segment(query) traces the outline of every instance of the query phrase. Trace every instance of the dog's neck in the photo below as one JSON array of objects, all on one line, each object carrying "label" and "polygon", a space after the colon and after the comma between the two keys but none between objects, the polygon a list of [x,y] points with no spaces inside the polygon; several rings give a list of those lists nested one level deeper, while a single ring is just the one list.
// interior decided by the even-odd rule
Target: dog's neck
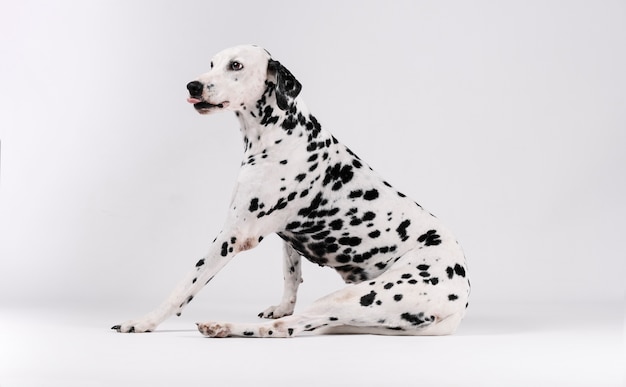
[{"label": "dog's neck", "polygon": [[320,133],[321,128],[317,121],[309,112],[303,100],[299,97],[290,101],[288,110],[283,110],[278,107],[274,94],[276,85],[268,81],[265,93],[253,104],[243,106],[235,112],[239,122],[244,144],[244,152],[249,155],[265,153],[278,145],[283,146],[290,144],[300,144],[304,146],[309,142],[316,140]]}]

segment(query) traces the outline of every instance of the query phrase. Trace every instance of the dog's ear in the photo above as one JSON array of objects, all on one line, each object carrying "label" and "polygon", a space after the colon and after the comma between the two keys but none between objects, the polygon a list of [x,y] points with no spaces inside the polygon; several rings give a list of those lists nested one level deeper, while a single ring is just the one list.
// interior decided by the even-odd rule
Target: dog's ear
[{"label": "dog's ear", "polygon": [[283,110],[287,110],[289,106],[289,98],[294,99],[299,95],[302,86],[298,80],[292,75],[290,71],[279,62],[269,58],[268,65],[268,73],[275,75],[277,84],[275,92],[278,107]]}]

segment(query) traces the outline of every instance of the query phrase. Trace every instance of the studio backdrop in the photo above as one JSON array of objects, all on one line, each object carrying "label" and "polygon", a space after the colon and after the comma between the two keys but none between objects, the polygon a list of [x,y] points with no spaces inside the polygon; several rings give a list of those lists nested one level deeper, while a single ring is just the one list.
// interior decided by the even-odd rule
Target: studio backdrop
[{"label": "studio backdrop", "polygon": [[[344,1],[322,2],[254,1],[26,1],[2,1],[0,12],[0,305],[123,305],[148,309],[156,305],[207,250],[223,221],[244,149],[236,118],[231,114],[199,116],[186,101],[186,84],[208,69],[212,54],[241,42],[262,45],[303,84],[302,95],[318,121],[390,182],[449,225],[466,251],[473,287],[471,303],[605,301],[623,298],[624,252],[618,245],[624,231],[626,96],[625,5],[617,1],[470,1]],[[203,309],[246,302],[262,308],[278,300],[282,287],[280,239],[270,236],[256,249],[239,255],[201,294]],[[306,263],[302,290],[305,303],[343,286],[337,273]]]}]

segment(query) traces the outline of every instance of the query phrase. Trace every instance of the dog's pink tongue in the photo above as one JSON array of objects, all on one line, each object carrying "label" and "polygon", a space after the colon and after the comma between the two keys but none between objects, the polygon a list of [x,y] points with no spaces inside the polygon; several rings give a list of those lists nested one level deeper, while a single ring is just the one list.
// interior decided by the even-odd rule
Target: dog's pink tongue
[{"label": "dog's pink tongue", "polygon": [[202,102],[202,100],[196,98],[190,97],[188,99],[187,97],[187,102],[192,103],[190,104],[194,104]]}]

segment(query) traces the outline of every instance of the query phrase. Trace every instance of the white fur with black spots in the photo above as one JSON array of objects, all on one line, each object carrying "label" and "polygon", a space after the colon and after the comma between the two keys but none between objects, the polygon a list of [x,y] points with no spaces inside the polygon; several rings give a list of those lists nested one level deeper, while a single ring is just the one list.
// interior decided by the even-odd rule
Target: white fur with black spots
[{"label": "white fur with black spots", "polygon": [[[291,73],[265,50],[255,46],[237,46],[218,53],[212,60],[210,70],[188,85],[189,101],[201,115],[230,110],[239,118],[244,144],[244,156],[225,224],[205,255],[164,302],[148,315],[112,327],[119,332],[145,332],[153,330],[168,317],[181,311],[206,284],[239,252],[254,248],[267,235],[277,233],[284,241],[284,294],[279,304],[266,309],[258,316],[275,320],[251,324],[206,322],[197,324],[201,334],[213,337],[291,337],[306,332],[342,332],[396,335],[444,335],[454,333],[465,314],[470,288],[464,254],[456,240],[438,219],[386,182],[362,160],[325,130],[309,112],[300,95],[301,85]],[[293,315],[298,287],[302,280],[300,260],[302,256],[317,264],[334,268],[349,285],[318,300],[298,314]]]}]

